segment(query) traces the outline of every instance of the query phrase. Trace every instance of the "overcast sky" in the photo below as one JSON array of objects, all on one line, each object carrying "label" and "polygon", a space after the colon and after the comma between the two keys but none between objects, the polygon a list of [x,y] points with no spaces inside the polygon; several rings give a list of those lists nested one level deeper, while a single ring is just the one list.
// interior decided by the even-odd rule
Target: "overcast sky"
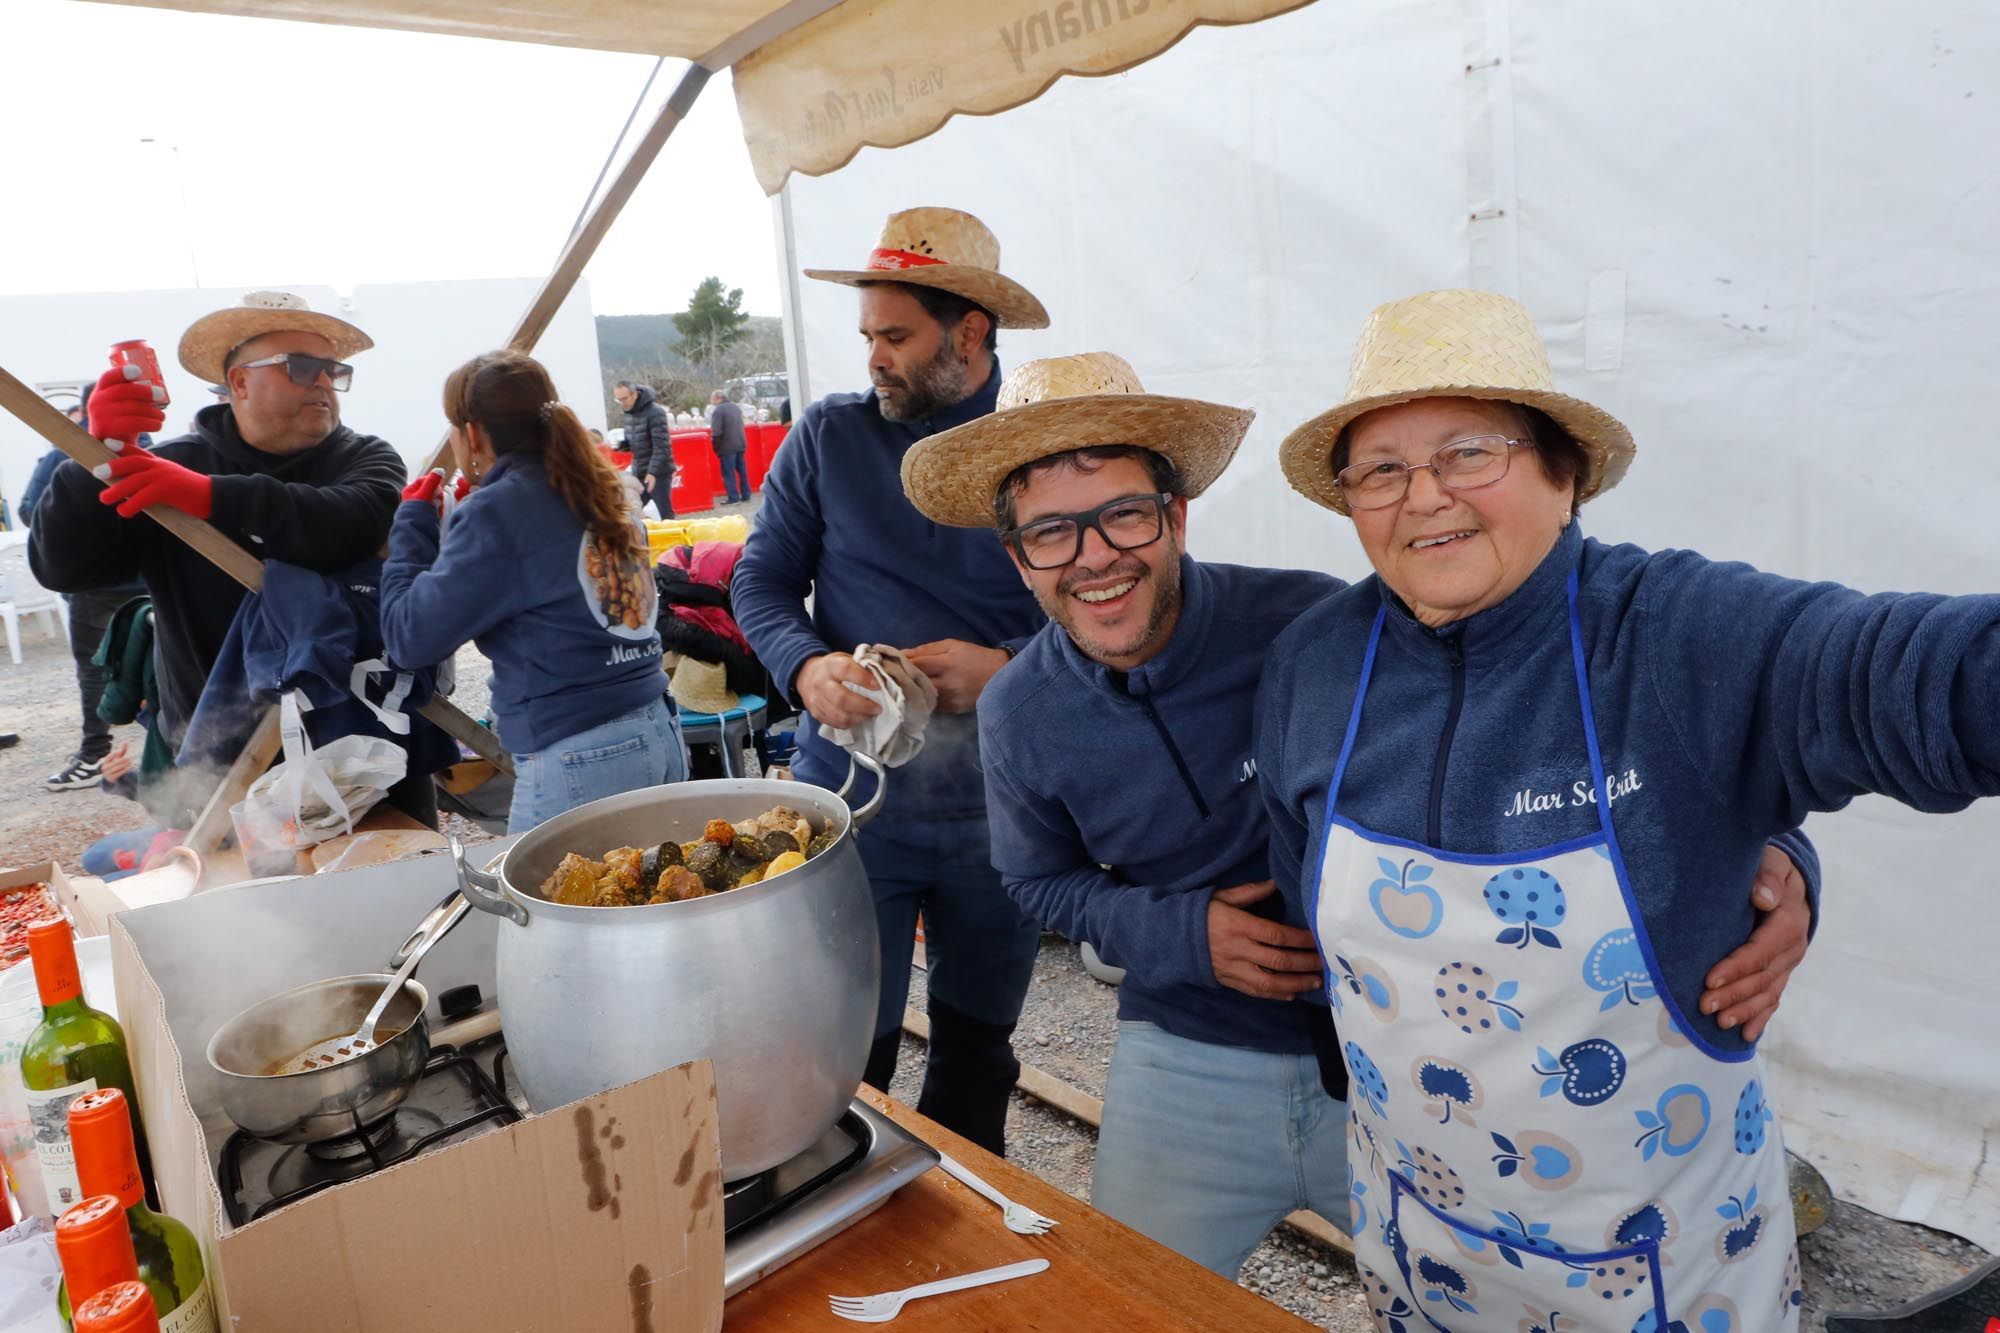
[{"label": "overcast sky", "polygon": [[[186,287],[330,284],[545,275],[654,62],[650,57],[59,0],[0,0],[0,275],[0,295]],[[597,313],[676,311],[706,274],[743,288],[752,313],[780,313],[770,206],[752,176],[726,75],[711,82],[586,270]],[[683,62],[669,61],[654,84],[634,138],[678,79]]]}]

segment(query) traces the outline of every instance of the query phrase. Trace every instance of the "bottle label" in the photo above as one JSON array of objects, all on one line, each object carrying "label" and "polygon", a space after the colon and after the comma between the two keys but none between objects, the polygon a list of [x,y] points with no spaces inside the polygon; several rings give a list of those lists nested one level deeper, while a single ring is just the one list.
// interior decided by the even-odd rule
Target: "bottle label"
[{"label": "bottle label", "polygon": [[78,1083],[47,1090],[26,1090],[26,1103],[51,1212],[56,1218],[83,1199],[75,1165],[75,1156],[68,1123],[68,1108],[73,1100],[97,1089],[97,1080],[89,1079]]},{"label": "bottle label", "polygon": [[218,1325],[208,1284],[204,1280],[190,1296],[171,1312],[160,1319],[161,1333],[217,1333]]}]

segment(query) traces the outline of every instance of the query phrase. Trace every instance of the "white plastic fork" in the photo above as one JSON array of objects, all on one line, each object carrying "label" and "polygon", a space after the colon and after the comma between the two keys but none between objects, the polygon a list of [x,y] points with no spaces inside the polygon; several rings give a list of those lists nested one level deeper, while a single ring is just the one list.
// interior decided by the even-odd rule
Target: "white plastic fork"
[{"label": "white plastic fork", "polygon": [[1041,1235],[1059,1224],[1057,1221],[1011,1200],[955,1159],[939,1150],[939,1164],[943,1170],[1002,1209],[1004,1223],[1009,1230],[1026,1235]]},{"label": "white plastic fork", "polygon": [[861,1297],[829,1296],[830,1308],[836,1316],[855,1322],[881,1323],[895,1319],[910,1300],[996,1283],[1045,1271],[1049,1266],[1048,1259],[1035,1259],[936,1281],[897,1291]]}]

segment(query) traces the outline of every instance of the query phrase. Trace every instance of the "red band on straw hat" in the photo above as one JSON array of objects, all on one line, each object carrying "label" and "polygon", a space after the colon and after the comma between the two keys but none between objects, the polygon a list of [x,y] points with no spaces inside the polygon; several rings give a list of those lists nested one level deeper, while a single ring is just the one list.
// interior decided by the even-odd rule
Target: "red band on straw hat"
[{"label": "red band on straw hat", "polygon": [[867,266],[869,269],[892,270],[922,267],[940,264],[945,262],[935,257],[902,250],[883,248],[878,247],[871,252]]}]

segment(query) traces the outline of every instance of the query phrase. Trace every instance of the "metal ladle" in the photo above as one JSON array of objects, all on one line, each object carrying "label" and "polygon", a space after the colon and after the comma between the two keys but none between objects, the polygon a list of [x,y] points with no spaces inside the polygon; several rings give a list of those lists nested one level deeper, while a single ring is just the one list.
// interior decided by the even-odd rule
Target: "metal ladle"
[{"label": "metal ladle", "polygon": [[459,894],[447,906],[443,920],[436,929],[419,928],[423,938],[403,959],[391,979],[354,1032],[327,1038],[300,1052],[275,1073],[290,1074],[331,1066],[365,1053],[377,1046],[376,1031],[389,1005],[402,990],[432,946],[452,928],[471,905]]}]

